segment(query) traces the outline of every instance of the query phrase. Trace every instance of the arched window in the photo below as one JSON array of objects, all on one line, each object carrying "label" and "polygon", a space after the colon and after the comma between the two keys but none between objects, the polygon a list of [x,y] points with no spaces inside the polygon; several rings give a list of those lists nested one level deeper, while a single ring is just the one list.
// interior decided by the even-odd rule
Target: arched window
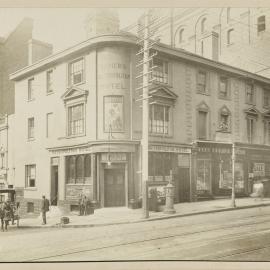
[{"label": "arched window", "polygon": [[77,155],[76,162],[76,183],[83,183],[84,181],[84,159],[82,155],[78,156]]},{"label": "arched window", "polygon": [[201,22],[201,33],[204,33],[206,29],[206,18],[203,18]]},{"label": "arched window", "polygon": [[234,40],[234,35],[233,37],[234,31],[234,29],[229,29],[227,32],[227,45],[229,45],[233,44]]},{"label": "arched window", "polygon": [[184,40],[184,29],[181,29],[179,32],[179,43],[182,43]]},{"label": "arched window", "polygon": [[225,132],[230,132],[231,130],[231,114],[229,110],[226,106],[224,106],[219,110],[219,114],[218,131]]}]

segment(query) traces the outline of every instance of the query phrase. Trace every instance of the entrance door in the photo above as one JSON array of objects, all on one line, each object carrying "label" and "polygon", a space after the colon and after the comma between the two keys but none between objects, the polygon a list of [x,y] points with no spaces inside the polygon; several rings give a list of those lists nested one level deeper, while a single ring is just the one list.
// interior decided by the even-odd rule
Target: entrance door
[{"label": "entrance door", "polygon": [[178,171],[178,191],[179,201],[182,202],[186,202],[190,201],[190,169],[188,168],[179,168]]},{"label": "entrance door", "polygon": [[51,169],[51,205],[57,205],[58,197],[58,166],[52,166]]},{"label": "entrance door", "polygon": [[109,207],[124,206],[125,204],[125,170],[123,169],[105,169],[104,172],[104,203],[105,207]]}]

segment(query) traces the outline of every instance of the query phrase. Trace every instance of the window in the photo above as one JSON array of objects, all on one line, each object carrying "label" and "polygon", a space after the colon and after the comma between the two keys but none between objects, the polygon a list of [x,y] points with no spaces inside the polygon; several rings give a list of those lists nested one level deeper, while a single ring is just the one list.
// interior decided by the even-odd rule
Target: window
[{"label": "window", "polygon": [[206,87],[207,73],[204,71],[200,71],[202,70],[198,71],[197,76],[197,91],[200,93],[206,93]]},{"label": "window", "polygon": [[263,92],[263,106],[268,108],[270,105],[270,89],[264,89]]},{"label": "window", "polygon": [[32,117],[33,118],[28,118],[28,139],[34,139],[34,118]]},{"label": "window", "polygon": [[227,107],[225,106],[223,106],[219,111],[219,119],[218,130],[222,132],[229,132],[231,124],[230,125],[231,119],[231,114]]},{"label": "window", "polygon": [[52,119],[53,113],[47,113],[46,118],[46,136],[47,138],[51,137],[52,133]]},{"label": "window", "polygon": [[254,138],[255,124],[255,119],[250,117],[247,117],[247,135],[248,143],[252,143],[254,142]]},{"label": "window", "polygon": [[265,16],[260,16],[259,18],[258,16],[257,23],[257,32],[259,33],[265,31],[266,27],[266,21]]},{"label": "window", "polygon": [[229,45],[233,44],[234,38],[234,29],[229,29],[227,32],[227,45]]},{"label": "window", "polygon": [[221,76],[219,80],[219,97],[222,98],[227,98],[229,97],[228,84],[228,78],[226,77]]},{"label": "window", "polygon": [[182,43],[184,40],[184,29],[181,29],[179,32],[179,43]]},{"label": "window", "polygon": [[46,83],[47,94],[50,93],[54,92],[53,91],[53,76],[52,78],[53,74],[53,71],[51,70],[49,71],[47,71],[46,76],[46,81],[47,85]]},{"label": "window", "polygon": [[91,156],[92,155],[88,154],[87,155],[83,155],[71,156],[66,157],[66,173],[67,177],[66,180],[67,184],[85,184],[90,183],[91,173]]},{"label": "window", "polygon": [[205,42],[201,41],[201,54],[203,57],[204,53],[204,43]]},{"label": "window", "polygon": [[207,116],[208,112],[204,111],[199,111],[198,114],[198,139],[206,139],[207,137]]},{"label": "window", "polygon": [[198,193],[198,194],[211,193],[211,162],[210,160],[202,159],[198,159],[197,162],[197,178],[196,189]]},{"label": "window", "polygon": [[26,181],[25,186],[28,187],[36,187],[36,165],[26,165],[25,167],[26,177]]},{"label": "window", "polygon": [[264,143],[269,145],[270,143],[270,122],[269,117],[267,120],[265,117],[264,124]]},{"label": "window", "polygon": [[34,213],[34,203],[32,202],[27,202],[27,213]]},{"label": "window", "polygon": [[84,80],[84,59],[82,58],[77,60],[76,60],[69,64],[69,81],[70,85],[75,85],[83,82]]},{"label": "window", "polygon": [[155,134],[169,134],[169,106],[160,105],[156,104],[154,104],[150,106],[149,117],[149,132]]},{"label": "window", "polygon": [[78,104],[80,105],[76,105],[68,107],[68,135],[70,136],[83,134],[84,132],[84,104]]},{"label": "window", "polygon": [[254,88],[253,84],[246,84],[246,103],[250,104],[254,104]]},{"label": "window", "polygon": [[228,7],[227,10],[227,23],[229,23],[231,18],[231,8]]},{"label": "window", "polygon": [[124,128],[123,103],[123,96],[104,96],[104,131],[107,132],[123,132]]},{"label": "window", "polygon": [[206,18],[203,18],[201,22],[201,33],[204,33],[206,29]]},{"label": "window", "polygon": [[168,84],[168,62],[164,61],[160,59],[154,58],[153,61],[153,67],[152,78],[154,81],[163,83]]},{"label": "window", "polygon": [[29,101],[34,99],[34,90],[33,86],[34,82],[34,78],[32,78],[28,80],[28,101]]}]

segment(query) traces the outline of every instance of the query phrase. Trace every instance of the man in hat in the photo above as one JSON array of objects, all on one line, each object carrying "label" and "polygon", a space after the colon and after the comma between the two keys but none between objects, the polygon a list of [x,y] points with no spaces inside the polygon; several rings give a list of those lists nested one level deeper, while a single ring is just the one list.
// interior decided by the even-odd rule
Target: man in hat
[{"label": "man in hat", "polygon": [[49,210],[49,201],[45,196],[44,194],[42,197],[41,210],[43,222],[42,225],[45,225],[46,223],[46,212],[50,211]]}]

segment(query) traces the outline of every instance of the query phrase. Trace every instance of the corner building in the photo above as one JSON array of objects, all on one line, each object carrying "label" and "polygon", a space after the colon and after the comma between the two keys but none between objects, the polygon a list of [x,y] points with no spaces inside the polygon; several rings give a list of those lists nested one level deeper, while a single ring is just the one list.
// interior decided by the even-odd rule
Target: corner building
[{"label": "corner building", "polygon": [[[140,60],[136,54],[139,50],[135,36],[122,32],[116,34],[108,34],[91,38],[73,47],[39,61],[10,75],[11,79],[15,81],[15,104],[14,135],[15,163],[15,186],[19,194],[18,198],[25,213],[39,213],[41,197],[44,193],[53,203],[70,211],[78,205],[79,194],[83,193],[96,203],[97,207],[127,206],[132,202],[141,200],[141,137],[142,115],[140,92],[135,90],[140,86],[140,80],[136,79],[140,71],[136,66]],[[265,162],[270,159],[269,113],[270,99],[269,99],[270,83],[269,79],[159,43],[154,48],[158,53],[154,60],[155,70],[152,75],[153,83],[150,89],[149,132],[149,185],[162,191],[171,176],[175,185],[175,202],[193,201],[201,198],[228,195],[230,191],[230,170],[231,143],[239,143],[237,173],[239,180],[239,194],[248,195],[248,178],[250,171],[256,169],[267,174],[270,170]]]}]

